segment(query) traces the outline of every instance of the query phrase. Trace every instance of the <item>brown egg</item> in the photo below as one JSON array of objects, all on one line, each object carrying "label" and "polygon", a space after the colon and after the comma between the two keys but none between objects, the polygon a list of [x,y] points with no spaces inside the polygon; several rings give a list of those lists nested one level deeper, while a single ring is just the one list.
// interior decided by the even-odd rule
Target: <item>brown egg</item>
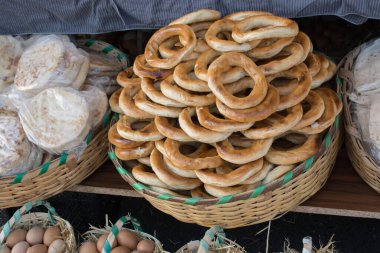
[{"label": "brown egg", "polygon": [[44,234],[43,239],[43,243],[47,246],[49,247],[52,242],[57,239],[59,239],[63,236],[61,236],[61,232],[60,228],[56,226],[52,226],[52,227],[47,228]]},{"label": "brown egg", "polygon": [[6,246],[4,244],[0,250],[0,253],[11,253],[11,250]]},{"label": "brown egg", "polygon": [[26,237],[27,231],[22,229],[17,229],[13,231],[8,235],[8,236],[6,240],[6,245],[11,248],[15,246],[18,242],[25,241],[26,239]]},{"label": "brown egg", "polygon": [[[99,237],[98,241],[97,242],[97,250],[100,252],[102,252],[103,247],[106,240],[109,234],[110,233],[106,233]],[[111,246],[111,249],[115,248],[117,246],[117,242],[115,239]]]},{"label": "brown egg", "polygon": [[27,232],[26,237],[26,241],[31,245],[41,244],[43,243],[43,239],[45,231],[44,228],[40,227],[33,227]]},{"label": "brown egg", "polygon": [[79,253],[98,253],[96,243],[91,241],[86,241],[88,242],[83,243],[80,248],[79,251]]},{"label": "brown egg", "polygon": [[65,242],[61,239],[57,239],[53,241],[50,245],[48,249],[48,253],[64,253],[66,247]]},{"label": "brown egg", "polygon": [[30,245],[26,241],[22,241],[18,243],[14,246],[10,252],[13,253],[26,253]]},{"label": "brown egg", "polygon": [[155,248],[155,245],[153,241],[149,240],[143,240],[138,243],[137,248],[138,251],[142,251],[148,253],[153,253]]},{"label": "brown egg", "polygon": [[29,248],[28,249],[26,253],[47,253],[48,248],[47,247],[46,245],[42,244],[39,244],[35,245]]},{"label": "brown egg", "polygon": [[132,251],[128,250],[130,249],[124,246],[119,246],[111,250],[111,253],[129,253]]},{"label": "brown egg", "polygon": [[137,246],[138,242],[137,236],[128,230],[123,230],[121,231],[120,231],[116,238],[119,245],[128,247],[131,250],[135,250]]}]

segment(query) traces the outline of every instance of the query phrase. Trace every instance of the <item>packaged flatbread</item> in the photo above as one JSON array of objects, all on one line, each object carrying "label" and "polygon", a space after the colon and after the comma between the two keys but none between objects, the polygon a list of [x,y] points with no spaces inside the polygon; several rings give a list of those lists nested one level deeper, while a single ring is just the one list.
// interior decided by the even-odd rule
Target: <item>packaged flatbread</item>
[{"label": "packaged flatbread", "polygon": [[101,123],[108,108],[108,99],[106,93],[100,89],[94,86],[88,85],[84,85],[82,90],[81,91],[82,97],[83,95],[87,102],[90,109],[91,119],[92,117],[92,123],[91,125],[93,129],[97,128]]},{"label": "packaged flatbread", "polygon": [[13,83],[16,72],[18,62],[20,57],[22,53],[22,42],[20,38],[15,38],[11,36],[0,36],[0,93],[8,86]]}]

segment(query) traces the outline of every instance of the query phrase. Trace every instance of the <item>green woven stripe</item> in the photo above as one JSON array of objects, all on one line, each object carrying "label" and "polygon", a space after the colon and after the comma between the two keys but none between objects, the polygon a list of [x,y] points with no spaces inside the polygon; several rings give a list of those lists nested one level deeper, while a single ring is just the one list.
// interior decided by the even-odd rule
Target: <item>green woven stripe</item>
[{"label": "green woven stripe", "polygon": [[5,236],[9,235],[9,234],[11,230],[9,222],[8,222],[4,225],[3,229],[4,235],[7,235]]},{"label": "green woven stripe", "polygon": [[229,202],[233,197],[233,195],[226,195],[228,196],[224,196],[218,199],[219,200],[215,203],[218,204],[224,204]]},{"label": "green woven stripe", "polygon": [[184,204],[193,205],[195,205],[198,201],[202,199],[203,198],[197,197],[191,197],[193,198],[189,198],[185,200]]},{"label": "green woven stripe", "polygon": [[63,152],[61,155],[59,165],[60,166],[66,163],[66,162],[68,155],[66,152]]},{"label": "green woven stripe", "polygon": [[327,133],[325,139],[325,148],[329,148],[328,147],[331,143],[331,134],[329,133]]},{"label": "green woven stripe", "polygon": [[127,55],[122,53],[120,53],[117,55],[117,59],[121,60],[127,58]]},{"label": "green woven stripe", "polygon": [[211,241],[214,237],[215,235],[215,233],[210,230],[207,230],[205,234],[210,238]]},{"label": "green woven stripe", "polygon": [[135,230],[142,232],[142,228],[140,223],[136,218],[132,217],[131,216],[131,221],[133,226]]},{"label": "green woven stripe", "polygon": [[105,127],[109,124],[109,120],[110,119],[109,115],[110,117],[109,113],[106,113],[103,118],[103,127]]},{"label": "green woven stripe", "polygon": [[117,159],[116,154],[113,152],[108,152],[108,155],[111,160]]},{"label": "green woven stripe", "polygon": [[113,226],[111,230],[112,234],[116,237],[118,235],[119,231],[119,230],[117,226]]},{"label": "green woven stripe", "polygon": [[338,76],[336,76],[336,81],[338,86],[341,86],[342,85],[342,81],[340,77]]},{"label": "green woven stripe", "polygon": [[87,39],[84,45],[88,47],[92,46],[96,41],[95,39],[89,39],[88,41]]},{"label": "green woven stripe", "polygon": [[124,175],[128,174],[128,171],[121,167],[116,167],[116,171],[117,170],[119,174]]},{"label": "green woven stripe", "polygon": [[306,160],[305,165],[303,172],[304,173],[310,169],[312,165],[314,160],[314,156],[312,156]]},{"label": "green woven stripe", "polygon": [[293,171],[290,171],[288,172],[284,175],[284,179],[282,183],[282,185],[284,185],[288,183],[293,177]]},{"label": "green woven stripe", "polygon": [[258,196],[264,191],[265,187],[265,185],[261,185],[259,186],[254,189],[249,197],[250,198],[254,198]]},{"label": "green woven stripe", "polygon": [[29,202],[24,205],[25,207],[26,212],[27,212],[33,208],[33,204],[30,202]]},{"label": "green woven stripe", "polygon": [[146,186],[140,183],[136,183],[131,186],[135,189],[135,190],[140,191],[147,188]]},{"label": "green woven stripe", "polygon": [[335,120],[335,126],[338,130],[340,122],[340,118],[338,115]]},{"label": "green woven stripe", "polygon": [[208,244],[205,240],[202,239],[200,242],[200,247],[202,247],[206,253],[207,252],[208,252],[209,245]]},{"label": "green woven stripe", "polygon": [[164,193],[166,194],[161,194],[158,196],[156,197],[159,199],[164,200],[168,200],[174,197],[170,194],[168,194]]},{"label": "green woven stripe", "polygon": [[19,174],[14,178],[13,183],[14,184],[20,183],[22,180],[25,174],[26,173],[21,173]]},{"label": "green woven stripe", "polygon": [[110,244],[107,239],[106,242],[104,244],[104,248],[102,249],[104,249],[106,253],[110,253],[111,249],[111,245]]},{"label": "green woven stripe", "polygon": [[92,131],[90,131],[86,137],[86,144],[88,145],[90,142],[92,138],[92,134],[93,136]]},{"label": "green woven stripe", "polygon": [[107,54],[116,48],[112,45],[110,45],[108,46],[102,50],[103,52]]},{"label": "green woven stripe", "polygon": [[41,175],[45,174],[48,170],[50,166],[50,162],[46,162],[46,163],[42,165],[40,170],[39,175]]},{"label": "green woven stripe", "polygon": [[20,210],[17,210],[14,214],[13,216],[17,222],[21,217],[21,215]]}]

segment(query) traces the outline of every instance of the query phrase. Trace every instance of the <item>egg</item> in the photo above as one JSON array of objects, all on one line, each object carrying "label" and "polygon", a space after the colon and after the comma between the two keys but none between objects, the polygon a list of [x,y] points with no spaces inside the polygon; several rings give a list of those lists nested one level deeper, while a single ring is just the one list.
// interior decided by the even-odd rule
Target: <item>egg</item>
[{"label": "egg", "polygon": [[120,231],[116,238],[119,245],[128,247],[131,251],[132,250],[136,249],[138,242],[139,242],[137,238],[134,233],[133,233],[128,230],[124,230]]},{"label": "egg", "polygon": [[119,246],[111,250],[111,253],[129,253],[132,251],[128,250],[130,249],[124,246]]},{"label": "egg", "polygon": [[43,239],[45,231],[44,228],[40,227],[33,227],[27,232],[26,237],[26,241],[31,245],[41,244],[43,243]]},{"label": "egg", "polygon": [[56,226],[52,226],[52,227],[47,228],[44,234],[43,239],[43,244],[44,244],[49,247],[50,245],[53,241],[62,237],[60,228]]},{"label": "egg", "polygon": [[138,243],[137,248],[138,251],[142,251],[148,253],[153,253],[155,248],[155,245],[153,241],[149,240],[143,240]]},{"label": "egg", "polygon": [[30,245],[26,241],[22,241],[18,243],[12,248],[11,253],[26,253]]},{"label": "egg", "polygon": [[6,240],[6,245],[11,248],[13,248],[18,242],[25,241],[26,239],[26,237],[27,231],[22,229],[17,229],[13,231],[8,235],[8,236]]},{"label": "egg", "polygon": [[64,253],[66,247],[65,242],[61,239],[57,239],[53,241],[50,245],[48,249],[48,253]]},{"label": "egg", "polygon": [[[98,241],[97,242],[97,250],[100,252],[102,252],[103,247],[106,240],[109,234],[110,233],[106,233],[99,237]],[[115,239],[111,246],[111,249],[115,248],[117,246],[117,242]]]},{"label": "egg", "polygon": [[0,249],[0,253],[11,253],[11,251],[7,246],[3,245],[4,246]]},{"label": "egg", "polygon": [[80,246],[79,253],[98,253],[96,243],[94,242],[88,241],[84,243]]},{"label": "egg", "polygon": [[29,248],[28,249],[26,253],[47,253],[48,248],[47,247],[46,245],[42,244],[39,244],[35,245]]}]

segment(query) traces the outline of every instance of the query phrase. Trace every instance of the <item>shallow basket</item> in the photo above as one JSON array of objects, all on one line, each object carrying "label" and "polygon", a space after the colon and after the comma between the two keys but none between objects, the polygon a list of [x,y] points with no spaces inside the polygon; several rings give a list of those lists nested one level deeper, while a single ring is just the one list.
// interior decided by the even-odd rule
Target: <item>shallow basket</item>
[{"label": "shallow basket", "polygon": [[143,232],[141,226],[140,222],[135,218],[130,216],[131,215],[127,215],[122,217],[112,226],[108,226],[108,219],[106,220],[107,224],[106,224],[105,228],[98,228],[91,226],[89,231],[84,234],[84,238],[88,241],[92,241],[96,243],[99,237],[106,233],[110,233],[105,243],[103,248],[102,253],[110,253],[111,249],[111,246],[116,238],[117,234],[123,229],[126,224],[131,223],[134,229],[127,229],[136,235],[139,240],[145,239],[153,241],[155,244],[155,249],[153,253],[169,253],[164,250],[162,244],[158,239],[151,235]]},{"label": "shallow basket", "polygon": [[350,105],[351,103],[348,97],[348,92],[353,86],[353,78],[352,73],[354,61],[365,45],[363,44],[346,55],[340,63],[341,67],[338,72],[337,83],[338,81],[338,92],[343,97],[345,130],[346,136],[346,148],[353,166],[356,171],[363,179],[367,183],[375,190],[380,193],[380,169],[369,153],[366,150],[359,134],[359,126],[354,121],[350,112]]},{"label": "shallow basket", "polygon": [[[107,138],[109,124],[110,112],[107,112],[104,117],[102,126],[100,130],[95,132],[90,131],[85,140],[86,144],[86,148],[78,160],[76,154],[70,153],[64,153],[54,160],[48,161],[39,167],[25,173],[21,173],[17,175],[4,177],[0,178],[0,209],[21,206],[30,201],[45,199],[58,194],[78,184],[90,175],[107,160],[108,143]],[[120,61],[125,68],[128,64],[128,57],[113,46],[107,43],[90,39],[92,40],[81,40],[76,42],[79,47],[87,47],[95,51],[104,53],[113,56],[116,61]]]},{"label": "shallow basket", "polygon": [[[76,247],[76,242],[74,232],[71,224],[67,221],[58,216],[55,210],[48,202],[41,201],[37,201],[28,203],[16,211],[9,221],[1,228],[0,239],[0,245],[4,244],[8,235],[15,229],[24,229],[28,230],[34,226],[40,226],[44,228],[55,225],[59,227],[61,231],[62,239],[65,243],[66,247],[64,253],[75,253]],[[43,205],[48,209],[48,213],[38,212],[28,212],[34,207],[40,206]]]}]

